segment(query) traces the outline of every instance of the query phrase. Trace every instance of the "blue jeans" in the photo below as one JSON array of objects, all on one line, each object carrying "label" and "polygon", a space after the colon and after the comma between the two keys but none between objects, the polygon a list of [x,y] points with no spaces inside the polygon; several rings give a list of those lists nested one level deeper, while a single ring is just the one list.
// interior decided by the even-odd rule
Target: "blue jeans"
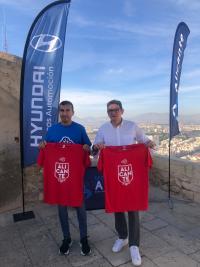
[{"label": "blue jeans", "polygon": [[[64,239],[67,238],[71,238],[70,231],[68,216],[68,211],[67,206],[64,206],[58,205],[58,212],[61,226],[63,234]],[[79,226],[80,234],[80,239],[87,237],[87,217],[86,213],[85,206],[84,203],[82,207],[78,207],[74,208],[76,209]]]}]

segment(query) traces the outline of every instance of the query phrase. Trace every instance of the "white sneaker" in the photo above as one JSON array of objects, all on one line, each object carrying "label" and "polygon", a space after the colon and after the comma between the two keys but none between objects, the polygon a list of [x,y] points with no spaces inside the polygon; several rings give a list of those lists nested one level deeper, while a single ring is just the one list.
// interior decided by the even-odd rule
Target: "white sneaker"
[{"label": "white sneaker", "polygon": [[114,244],[112,248],[112,251],[115,252],[120,252],[124,246],[126,246],[128,243],[128,238],[124,239],[117,239]]},{"label": "white sneaker", "polygon": [[130,246],[130,252],[133,265],[138,266],[142,265],[141,264],[141,258],[139,250],[140,249],[136,246]]}]

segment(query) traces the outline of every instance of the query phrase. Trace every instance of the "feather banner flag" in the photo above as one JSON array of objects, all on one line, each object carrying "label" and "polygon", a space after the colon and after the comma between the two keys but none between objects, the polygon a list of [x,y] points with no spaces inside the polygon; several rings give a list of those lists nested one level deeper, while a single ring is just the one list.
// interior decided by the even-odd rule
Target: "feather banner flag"
[{"label": "feather banner flag", "polygon": [[31,165],[36,162],[38,151],[38,145],[43,139],[49,127],[58,121],[58,107],[60,96],[60,92],[62,69],[67,20],[70,6],[70,0],[54,1],[44,8],[35,19],[28,34],[24,50],[21,75],[20,110],[20,128],[21,150],[21,164],[22,168]]},{"label": "feather banner flag", "polygon": [[186,47],[188,35],[189,35],[190,31],[187,25],[183,22],[180,22],[178,26],[175,34],[173,50],[172,59],[171,73],[170,94],[170,123],[169,130],[170,136],[170,140],[179,133],[178,112],[178,93],[180,81],[181,72],[183,59],[184,57],[184,51]]}]

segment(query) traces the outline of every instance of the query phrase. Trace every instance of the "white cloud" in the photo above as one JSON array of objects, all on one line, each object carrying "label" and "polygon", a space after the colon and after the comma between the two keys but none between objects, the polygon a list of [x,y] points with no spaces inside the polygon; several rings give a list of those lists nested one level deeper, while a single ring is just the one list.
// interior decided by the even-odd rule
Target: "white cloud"
[{"label": "white cloud", "polygon": [[[138,60],[135,60],[135,62],[121,62],[120,64],[120,59],[117,59],[119,60],[111,64],[114,67],[106,68],[106,69],[103,75],[101,73],[100,79],[106,81],[114,81],[112,82],[118,81],[122,82],[127,81],[132,81],[132,82],[144,79],[156,78],[154,77],[159,76],[162,77],[158,79],[163,79],[169,73],[169,69],[170,63],[162,62],[155,62],[155,60],[152,60],[152,62],[148,62],[148,64],[144,61],[139,62]],[[117,64],[119,64],[119,67],[115,67]],[[152,69],[151,67],[152,65],[153,67]]]},{"label": "white cloud", "polygon": [[[97,20],[91,20],[81,15],[80,13],[71,11],[69,23],[72,23],[76,25],[76,26],[88,28],[91,27],[96,28],[97,30],[101,29],[105,29],[109,30],[109,32],[105,31],[103,35],[105,39],[106,38],[108,37],[109,39],[113,38],[114,39],[118,38],[120,36],[116,36],[116,31],[118,35],[124,33],[133,33],[138,35],[149,36],[167,36],[171,33],[170,28],[168,23],[164,24],[159,23],[159,27],[157,24],[152,25],[144,24],[143,25],[134,23],[135,24],[123,21],[125,20],[121,20],[119,19],[115,20],[108,18],[107,21],[101,22]],[[128,17],[128,9],[130,14],[133,13],[133,6],[132,2],[128,1],[127,0],[124,4],[124,11]],[[100,35],[94,35],[94,33],[90,34],[92,35],[88,35],[89,38],[96,38],[102,39],[102,34]],[[110,30],[115,31],[111,33]]]},{"label": "white cloud", "polygon": [[116,75],[124,73],[124,69],[122,68],[111,68],[107,70],[106,69],[106,74],[113,74],[111,75],[115,74]]},{"label": "white cloud", "polygon": [[124,4],[123,9],[124,14],[129,17],[132,17],[135,13],[134,5],[134,1],[132,0],[125,0],[123,4]]},{"label": "white cloud", "polygon": [[[150,90],[147,92],[141,89],[139,90],[133,89],[126,93],[122,90],[117,92],[114,88],[110,90],[101,90],[97,89],[89,90],[84,90],[84,88],[66,88],[61,91],[61,100],[68,100],[72,101],[75,107],[77,117],[94,117],[105,116],[106,112],[106,103],[112,99],[117,99],[121,100],[126,112],[125,113],[126,116],[129,116],[147,112],[168,112],[169,106],[169,97],[170,91],[169,87],[165,87],[157,90]],[[188,86],[180,87],[180,94],[179,99],[181,104],[187,99],[187,95],[194,94],[194,99],[189,101],[192,103],[196,97],[196,93],[200,92],[200,88],[197,84],[193,86]]]},{"label": "white cloud", "polygon": [[194,69],[196,70],[189,71],[183,75],[185,76],[184,77],[188,79],[195,78],[199,78],[200,76],[200,69]]},{"label": "white cloud", "polygon": [[161,36],[165,37],[170,35],[171,31],[169,26],[159,24],[159,26],[157,25],[152,25],[150,26],[146,24],[147,25],[140,25],[129,23],[123,21],[119,21],[119,20],[115,22],[111,22],[103,25],[105,26],[103,27],[109,28],[116,31],[127,33],[133,33],[138,35],[147,36]]},{"label": "white cloud", "polygon": [[91,90],[89,91],[82,88],[66,88],[61,90],[61,101],[66,100],[72,101],[74,105],[79,116],[79,112],[83,116],[95,116],[104,115],[106,108],[106,103],[112,99],[118,99],[122,101],[126,105],[127,109],[132,109],[136,110],[141,108],[145,104],[149,104],[155,101],[155,99],[166,97],[167,93],[167,89],[161,90],[158,92],[152,92],[146,93],[141,90],[136,92],[134,89],[132,93],[124,94],[121,92],[114,90],[116,89],[110,90]]},{"label": "white cloud", "polygon": [[179,0],[173,1],[175,0],[169,0],[173,3],[171,4],[175,4],[185,8],[191,9],[195,10],[200,8],[200,1],[198,0],[190,0],[192,1],[188,0]]},{"label": "white cloud", "polygon": [[83,69],[86,67],[95,65],[98,61],[97,56],[91,49],[91,52],[86,51],[86,49],[84,50],[70,51],[70,53],[69,55],[67,50],[65,53],[64,58],[64,66],[63,71],[74,71],[78,70]]},{"label": "white cloud", "polygon": [[112,97],[113,99],[113,93],[110,91],[103,91],[95,90],[91,91],[85,90],[82,88],[81,89],[75,88],[68,88],[66,89],[62,89],[61,94],[61,100],[63,100],[67,99],[71,101],[77,105],[85,106],[92,105],[90,106],[103,105],[101,104],[105,105]]},{"label": "white cloud", "polygon": [[[20,0],[0,0],[0,3],[1,7],[13,7],[11,8],[23,11],[27,11],[29,13],[36,9],[44,7],[48,4],[46,0],[46,4],[42,5],[42,3],[39,3],[38,5],[37,1]],[[51,2],[50,0],[49,3]]]},{"label": "white cloud", "polygon": [[181,87],[180,85],[181,90],[179,91],[185,93],[189,93],[189,94],[197,92],[200,93],[200,85],[195,85],[191,86],[185,86]]},{"label": "white cloud", "polygon": [[96,117],[105,116],[106,112],[106,103],[110,100],[114,98],[114,96],[112,92],[108,91],[94,91],[96,90],[91,91],[87,91],[87,90],[83,91],[83,89],[73,88],[69,88],[61,90],[61,98],[60,96],[61,101],[65,100],[69,100],[70,101],[74,104],[76,116],[80,117]]},{"label": "white cloud", "polygon": [[0,4],[3,4],[11,6],[13,6],[17,7],[15,6],[19,7],[18,6],[27,4],[28,5],[29,4],[29,8],[30,6],[30,4],[31,3],[27,3],[29,1],[25,0],[17,0],[19,1],[13,0],[0,0]]},{"label": "white cloud", "polygon": [[96,26],[96,25],[95,21],[90,20],[77,13],[73,12],[73,9],[72,12],[70,14],[70,18],[69,23],[72,23],[77,26],[82,27],[87,27],[92,26],[92,27]]}]

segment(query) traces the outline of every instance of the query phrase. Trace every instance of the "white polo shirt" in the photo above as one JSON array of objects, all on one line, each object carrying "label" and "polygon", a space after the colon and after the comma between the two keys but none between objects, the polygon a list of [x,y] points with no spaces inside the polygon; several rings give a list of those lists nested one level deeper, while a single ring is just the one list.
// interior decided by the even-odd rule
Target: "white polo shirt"
[{"label": "white polo shirt", "polygon": [[115,127],[109,122],[104,123],[99,129],[95,138],[94,143],[95,144],[100,144],[98,143],[104,144],[108,146],[112,146],[129,145],[137,143],[146,143],[150,140],[147,137],[139,127],[134,122],[126,120],[123,119],[121,124],[119,126]]}]

